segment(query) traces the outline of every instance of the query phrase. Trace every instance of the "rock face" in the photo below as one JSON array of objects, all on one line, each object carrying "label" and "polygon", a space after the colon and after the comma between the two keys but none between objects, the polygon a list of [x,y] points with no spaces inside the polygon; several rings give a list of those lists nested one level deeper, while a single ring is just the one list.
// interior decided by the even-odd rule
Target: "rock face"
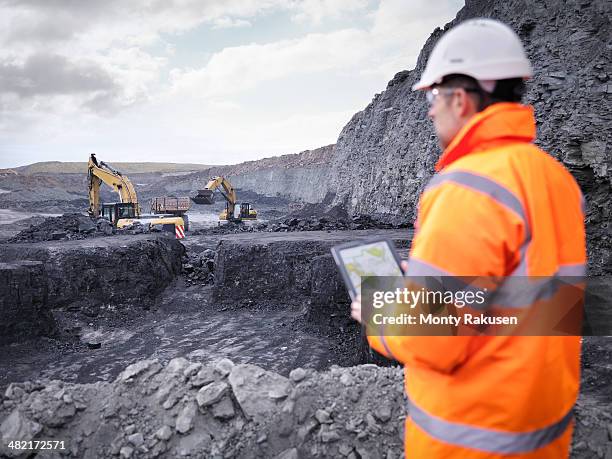
[{"label": "rock face", "polygon": [[328,177],[331,171],[329,164],[306,167],[278,168],[266,168],[247,174],[229,176],[230,181],[235,187],[252,191],[269,196],[280,196],[291,199],[299,200],[311,203],[317,203],[323,200],[327,192]]},{"label": "rock face", "polygon": [[276,196],[313,203],[321,202],[326,195],[331,162],[334,155],[334,145],[329,145],[312,150],[307,150],[300,153],[291,154],[251,161],[229,166],[218,166],[199,172],[179,177],[171,177],[156,181],[153,186],[159,194],[174,193],[186,193],[190,194],[196,190],[204,188],[210,177],[219,175],[227,177],[235,188],[251,191],[268,196]]},{"label": "rock face", "polygon": [[216,249],[214,294],[216,301],[237,304],[259,304],[276,303],[284,306],[310,304],[309,310],[314,313],[321,308],[330,308],[336,303],[349,301],[345,286],[339,274],[330,252],[332,246],[346,242],[383,236],[392,239],[398,248],[402,249],[408,246],[412,233],[407,229],[397,230],[347,231],[331,233],[317,231],[298,233],[293,237],[272,233],[261,233],[255,242],[254,235],[229,235],[222,239]]},{"label": "rock face", "polygon": [[47,277],[42,261],[16,261],[9,263],[0,263],[0,324],[0,345],[13,341],[19,337],[43,334],[47,335],[52,333],[55,327],[53,318],[48,308],[47,301],[48,294],[47,287]]},{"label": "rock face", "polygon": [[10,262],[26,259],[41,262],[46,272],[46,286],[48,293],[48,302],[50,307],[64,306],[79,300],[120,303],[131,301],[142,301],[152,297],[170,283],[181,270],[181,259],[184,249],[177,240],[160,235],[144,235],[140,236],[121,236],[97,238],[75,241],[45,242],[30,244],[0,244],[0,260]]},{"label": "rock face", "polygon": [[424,45],[414,71],[401,71],[390,81],[385,91],[377,95],[364,110],[356,114],[344,128],[338,139],[332,167],[330,191],[336,194],[335,203],[345,204],[352,215],[375,215],[385,220],[414,221],[416,204],[420,191],[433,172],[433,166],[440,152],[431,124],[427,117],[427,104],[422,94],[412,92],[410,88],[421,75],[431,50],[444,31],[469,18],[476,17],[492,17],[506,22],[519,34],[524,43],[535,70],[535,78],[529,82],[526,102],[535,106],[538,126],[538,144],[563,163],[576,177],[586,197],[591,274],[612,270],[611,236],[609,232],[612,173],[611,166],[612,115],[610,111],[612,88],[612,68],[609,45],[612,12],[606,0],[571,0],[564,2],[511,0],[504,2],[485,0],[467,0],[465,6],[444,30],[436,29]]}]

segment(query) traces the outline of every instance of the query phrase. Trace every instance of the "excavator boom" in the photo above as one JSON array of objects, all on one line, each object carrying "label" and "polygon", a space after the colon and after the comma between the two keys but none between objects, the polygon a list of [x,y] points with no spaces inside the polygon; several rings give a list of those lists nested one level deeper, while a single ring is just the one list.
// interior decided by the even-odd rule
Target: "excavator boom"
[{"label": "excavator boom", "polygon": [[133,204],[136,216],[140,216],[140,210],[137,195],[134,187],[130,180],[119,172],[103,162],[98,162],[94,154],[91,154],[88,163],[89,199],[89,214],[96,219],[100,214],[100,187],[102,183],[106,184],[119,194],[121,203],[129,203]]},{"label": "excavator boom", "polygon": [[[164,210],[169,211],[170,215],[160,215],[156,214],[142,215],[135,188],[129,179],[118,171],[102,161],[98,162],[94,154],[90,154],[88,165],[89,205],[89,215],[95,219],[101,216],[109,221],[117,228],[124,228],[138,223],[172,232],[180,239],[184,238],[188,220],[185,213],[189,208],[189,198],[175,198],[165,197],[155,198],[154,204],[164,207]],[[120,202],[100,204],[100,187],[103,182],[119,194]]]}]

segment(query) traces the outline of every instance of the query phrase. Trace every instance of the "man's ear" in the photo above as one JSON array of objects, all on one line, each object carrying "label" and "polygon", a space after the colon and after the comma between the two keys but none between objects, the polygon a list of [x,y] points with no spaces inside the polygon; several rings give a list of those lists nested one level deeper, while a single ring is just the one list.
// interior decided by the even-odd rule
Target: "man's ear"
[{"label": "man's ear", "polygon": [[454,101],[456,105],[456,113],[461,117],[470,117],[478,111],[474,101],[464,89],[459,89]]}]

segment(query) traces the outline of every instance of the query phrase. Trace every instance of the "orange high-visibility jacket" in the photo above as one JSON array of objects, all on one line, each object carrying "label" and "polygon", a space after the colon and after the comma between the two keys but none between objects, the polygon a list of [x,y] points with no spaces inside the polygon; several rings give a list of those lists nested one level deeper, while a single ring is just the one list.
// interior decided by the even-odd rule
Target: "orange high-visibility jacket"
[{"label": "orange high-visibility jacket", "polygon": [[[585,276],[586,255],[582,194],[574,179],[562,165],[533,144],[536,130],[532,107],[512,103],[497,103],[477,114],[460,131],[440,157],[434,176],[421,196],[415,233],[408,265],[407,276]],[[580,369],[580,338],[576,336],[369,336],[370,345],[379,352],[405,364],[405,384],[409,405],[409,416],[406,422],[405,446],[407,458],[477,458],[492,457],[556,458],[567,457],[573,426],[572,409],[579,391]]]}]

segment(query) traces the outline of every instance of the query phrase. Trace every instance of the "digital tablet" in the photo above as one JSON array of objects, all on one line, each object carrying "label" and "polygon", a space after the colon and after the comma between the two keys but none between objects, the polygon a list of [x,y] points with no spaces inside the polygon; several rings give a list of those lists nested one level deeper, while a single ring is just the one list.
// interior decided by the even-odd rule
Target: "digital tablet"
[{"label": "digital tablet", "polygon": [[373,240],[353,242],[336,246],[331,249],[332,254],[337,265],[341,273],[350,295],[354,301],[359,294],[361,288],[362,278],[374,276],[402,276],[403,272],[400,265],[401,260],[392,241],[382,238]]}]

